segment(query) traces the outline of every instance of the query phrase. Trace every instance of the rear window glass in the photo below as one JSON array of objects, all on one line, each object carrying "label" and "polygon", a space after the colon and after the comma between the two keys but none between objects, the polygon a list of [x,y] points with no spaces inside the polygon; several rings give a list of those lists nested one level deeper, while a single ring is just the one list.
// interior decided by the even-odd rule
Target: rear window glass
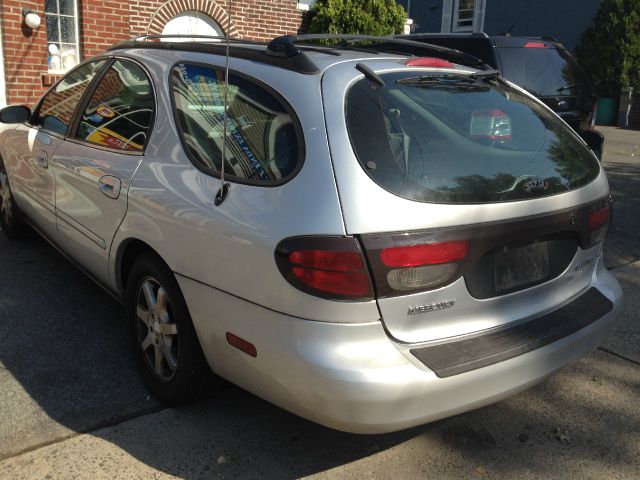
[{"label": "rear window glass", "polygon": [[497,48],[504,77],[521,86],[537,96],[557,96],[587,94],[591,93],[592,87],[587,76],[570,53],[563,49],[547,48]]},{"label": "rear window glass", "polygon": [[[292,114],[282,101],[265,88],[240,76],[229,74],[229,82],[227,116],[227,131],[225,153],[225,174],[228,178],[242,183],[263,184],[279,184],[296,174],[301,162],[301,137]],[[224,71],[212,67],[193,64],[178,64],[173,71],[173,91],[178,125],[186,151],[194,164],[204,171],[216,175],[220,172],[224,129],[223,119],[224,103]]]},{"label": "rear window glass", "polygon": [[567,126],[537,102],[495,80],[473,79],[465,75],[431,75],[414,72],[381,74],[386,86],[381,87],[366,79],[359,80],[348,91],[346,102],[346,116],[348,132],[355,154],[366,173],[383,188],[401,197],[423,202],[448,203],[482,203],[518,200],[562,193],[582,186],[595,179],[599,172],[598,162]]}]

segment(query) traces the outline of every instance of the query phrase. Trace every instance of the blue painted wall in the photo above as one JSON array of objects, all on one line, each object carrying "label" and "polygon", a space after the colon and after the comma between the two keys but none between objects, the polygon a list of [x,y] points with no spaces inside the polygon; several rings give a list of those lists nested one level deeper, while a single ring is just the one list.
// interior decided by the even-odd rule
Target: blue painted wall
[{"label": "blue painted wall", "polygon": [[403,6],[407,10],[410,2],[410,18],[414,19],[416,27],[414,33],[440,32],[442,19],[442,0],[397,0],[397,3]]},{"label": "blue painted wall", "polygon": [[[490,34],[500,34],[505,32],[514,22],[521,12],[525,12],[512,30],[512,35],[535,36],[553,36],[562,42],[569,50],[573,51],[583,31],[592,25],[593,20],[602,0],[486,0],[486,5],[484,31]],[[442,0],[410,0],[410,16],[419,27],[414,32],[440,32],[442,17]],[[409,5],[409,0],[397,0],[406,10]]]},{"label": "blue painted wall", "polygon": [[490,34],[500,34],[505,32],[517,18],[520,13],[525,12],[512,30],[512,35],[531,36],[550,36],[555,37],[571,51],[575,49],[582,33],[591,25],[602,0],[487,0],[486,5],[484,31]]}]

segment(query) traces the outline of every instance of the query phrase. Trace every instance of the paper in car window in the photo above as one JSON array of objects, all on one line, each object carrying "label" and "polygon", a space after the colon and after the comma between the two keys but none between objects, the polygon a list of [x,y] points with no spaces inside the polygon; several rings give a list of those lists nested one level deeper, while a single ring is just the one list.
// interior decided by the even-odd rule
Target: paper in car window
[{"label": "paper in car window", "polygon": [[[218,78],[216,70],[211,68],[198,65],[186,64],[181,64],[176,68],[183,80],[189,88],[190,98],[190,108],[222,113],[224,106],[224,90],[223,86],[224,78]],[[227,96],[227,100],[229,104],[233,102],[238,89],[236,86],[229,85]]]}]

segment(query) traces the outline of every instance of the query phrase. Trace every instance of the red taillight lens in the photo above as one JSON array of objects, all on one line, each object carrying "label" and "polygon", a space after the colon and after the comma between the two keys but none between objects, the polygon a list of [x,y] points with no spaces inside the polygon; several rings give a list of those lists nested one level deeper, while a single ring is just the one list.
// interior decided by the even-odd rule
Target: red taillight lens
[{"label": "red taillight lens", "polygon": [[453,68],[454,64],[448,61],[439,58],[429,57],[421,57],[417,58],[411,59],[405,62],[405,66],[420,67],[425,67],[448,68]]},{"label": "red taillight lens", "polygon": [[451,242],[437,243],[386,248],[381,251],[380,256],[383,263],[389,267],[411,267],[447,263],[460,260],[464,258],[468,251],[469,245],[467,241],[455,241]]},{"label": "red taillight lens", "polygon": [[527,42],[524,46],[524,48],[541,48],[543,49],[550,48],[548,45],[543,42]]},{"label": "red taillight lens", "polygon": [[304,251],[294,251],[289,254],[289,261],[293,264],[316,269],[340,271],[345,271],[362,270],[365,265],[361,254],[357,252],[341,252],[317,250],[308,250]]},{"label": "red taillight lens", "polygon": [[590,214],[588,218],[588,226],[591,231],[595,230],[609,222],[610,218],[611,211],[611,207],[608,205],[601,209],[595,211]]},{"label": "red taillight lens", "polygon": [[362,272],[326,271],[311,269],[307,268],[293,267],[292,271],[296,278],[303,284],[315,290],[340,296],[355,297],[364,297],[370,294],[370,283],[368,275]]},{"label": "red taillight lens", "polygon": [[308,293],[325,298],[345,300],[367,300],[373,298],[373,289],[365,260],[357,240],[352,237],[294,237],[281,242],[276,249],[276,262],[282,274],[295,287]]}]

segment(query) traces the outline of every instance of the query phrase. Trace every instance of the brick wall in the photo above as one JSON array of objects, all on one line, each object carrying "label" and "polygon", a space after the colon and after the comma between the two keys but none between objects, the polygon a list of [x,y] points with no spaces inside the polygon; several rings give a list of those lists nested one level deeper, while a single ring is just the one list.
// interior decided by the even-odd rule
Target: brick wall
[{"label": "brick wall", "polygon": [[7,91],[7,103],[30,104],[38,97],[38,93],[42,90],[41,74],[47,71],[47,53],[46,34],[44,26],[44,17],[41,27],[33,31],[23,24],[22,7],[30,8],[38,12],[43,10],[43,1],[2,0],[0,4],[3,27],[2,31],[5,66],[5,80]]},{"label": "brick wall", "polygon": [[[294,34],[306,28],[304,12],[297,9],[297,0],[233,0],[232,11],[231,35],[253,40],[268,40],[279,35]],[[194,10],[203,12],[212,18],[226,31],[227,27],[227,16],[228,0],[130,0],[131,18],[130,24],[132,36],[146,34],[160,34],[165,24],[176,15],[181,12]]]},{"label": "brick wall", "polygon": [[[167,21],[180,12],[195,10],[207,14],[220,24],[223,29],[227,28],[227,0],[78,0],[79,12],[81,59],[86,59],[104,51],[106,47],[135,35],[160,33]],[[5,81],[7,92],[7,103],[33,105],[46,89],[56,80],[57,76],[48,74],[48,59],[44,2],[36,0],[0,0],[0,8],[5,66]],[[254,40],[268,40],[278,35],[293,34],[306,29],[304,12],[297,10],[297,0],[233,0],[233,9],[231,35]],[[23,24],[22,7],[30,8],[40,15],[43,24],[33,31]]]},{"label": "brick wall", "polygon": [[[0,6],[3,25],[2,31],[5,66],[5,81],[7,93],[7,103],[33,105],[47,88],[59,77],[48,73],[48,58],[44,1],[1,0]],[[127,1],[96,0],[79,1],[81,59],[86,59],[99,53],[114,43],[129,38],[129,6]],[[23,24],[22,7],[29,8],[38,13],[42,21],[40,27],[32,30]]]},{"label": "brick wall", "polygon": [[275,36],[293,34],[305,29],[303,12],[297,9],[297,0],[238,0],[234,5],[235,12],[233,16],[243,38],[259,40],[269,40]]},{"label": "brick wall", "polygon": [[97,0],[86,0],[81,2],[80,25],[80,41],[83,60],[96,55],[115,43],[129,38],[129,1]]}]

